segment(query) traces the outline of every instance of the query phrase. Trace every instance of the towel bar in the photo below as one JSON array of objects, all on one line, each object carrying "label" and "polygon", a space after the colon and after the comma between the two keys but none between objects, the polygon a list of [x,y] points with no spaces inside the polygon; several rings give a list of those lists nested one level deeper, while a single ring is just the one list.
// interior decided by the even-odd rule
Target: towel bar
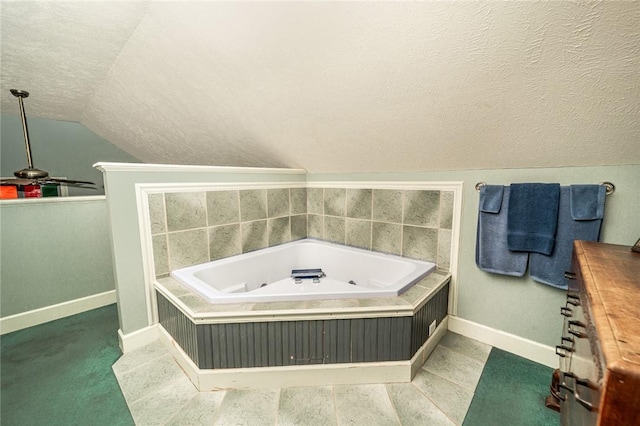
[{"label": "towel bar", "polygon": [[[601,182],[598,184],[603,185],[606,187],[606,195],[609,195],[615,192],[615,186],[613,183],[605,181],[606,182]],[[481,182],[476,183],[475,187],[476,191],[480,191],[481,187],[486,185],[486,183],[481,181]]]}]

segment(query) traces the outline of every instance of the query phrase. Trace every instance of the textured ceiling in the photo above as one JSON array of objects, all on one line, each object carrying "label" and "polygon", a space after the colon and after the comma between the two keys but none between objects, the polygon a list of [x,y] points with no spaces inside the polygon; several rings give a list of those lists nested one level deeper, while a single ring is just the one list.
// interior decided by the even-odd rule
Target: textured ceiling
[{"label": "textured ceiling", "polygon": [[579,2],[355,2],[103,2],[1,2],[2,112],[15,113],[18,105],[7,89],[20,88],[32,92],[26,106],[29,115],[79,122],[145,162],[240,166],[301,167],[313,172],[468,169],[640,164],[640,1]]}]

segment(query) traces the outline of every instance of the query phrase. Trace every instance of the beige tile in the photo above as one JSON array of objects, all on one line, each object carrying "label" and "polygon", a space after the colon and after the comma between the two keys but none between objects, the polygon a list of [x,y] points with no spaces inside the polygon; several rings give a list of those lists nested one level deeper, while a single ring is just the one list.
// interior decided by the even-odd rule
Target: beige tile
[{"label": "beige tile", "polygon": [[324,235],[324,216],[322,215],[308,214],[308,237],[322,239]]},{"label": "beige tile", "polygon": [[475,359],[485,364],[491,351],[491,346],[475,340],[449,331],[440,341],[439,344],[454,351]]},{"label": "beige tile", "polygon": [[399,422],[384,385],[382,384],[375,384],[371,385],[356,385],[334,386],[334,390],[336,405],[336,412],[339,424],[378,425],[398,425]]},{"label": "beige tile", "polygon": [[149,214],[150,218],[151,234],[153,235],[161,233],[166,232],[166,222],[165,209],[164,194],[149,194],[148,199]]},{"label": "beige tile", "polygon": [[323,188],[307,188],[307,205],[308,213],[321,215],[324,214],[324,192]]},{"label": "beige tile", "polygon": [[206,227],[206,201],[204,192],[187,192],[183,193],[164,193],[167,221],[167,228],[169,232]]},{"label": "beige tile", "polygon": [[267,220],[259,220],[261,221],[248,222],[242,223],[242,252],[244,253],[268,247]]},{"label": "beige tile", "polygon": [[186,231],[168,233],[169,265],[171,270],[202,263],[209,261],[207,234],[206,228]]},{"label": "beige tile", "polygon": [[175,279],[171,277],[167,277],[158,280],[159,283],[168,291],[172,294],[176,296],[187,294],[191,293],[191,290],[187,288]]},{"label": "beige tile", "polygon": [[467,389],[426,370],[422,369],[416,375],[411,383],[423,393],[442,411],[457,425],[462,425],[463,421],[473,397],[473,391]]},{"label": "beige tile", "polygon": [[219,413],[220,406],[226,392],[224,391],[217,391],[213,392],[199,392],[195,395],[168,420],[164,425],[171,426],[181,426],[185,425],[194,426],[204,426],[213,425],[215,419]]},{"label": "beige tile", "polygon": [[325,240],[341,244],[345,244],[345,219],[340,217],[324,216],[324,238]]},{"label": "beige tile", "polygon": [[289,216],[286,216],[268,220],[268,245],[271,246],[282,244],[291,241],[290,218]]},{"label": "beige tile", "polygon": [[291,215],[306,214],[307,212],[307,188],[290,188],[290,194],[291,206],[290,213]]},{"label": "beige tile", "polygon": [[366,219],[370,220],[372,217],[372,189],[347,189],[347,217],[361,219]]},{"label": "beige tile", "polygon": [[208,191],[206,194],[208,221],[208,226],[213,226],[239,222],[239,199],[238,190],[224,191]]},{"label": "beige tile", "polygon": [[232,224],[212,227],[208,229],[209,237],[209,248],[210,260],[215,260],[239,254],[242,252],[240,234],[240,224]]},{"label": "beige tile", "polygon": [[308,236],[307,231],[307,215],[305,214],[299,215],[291,216],[291,223],[290,221],[291,229],[291,239],[292,241],[306,238]]},{"label": "beige tile", "polygon": [[240,209],[240,220],[243,222],[261,219],[266,219],[267,215],[266,204],[266,190],[257,189],[255,190],[243,190],[239,191]]},{"label": "beige tile", "polygon": [[406,257],[428,261],[436,262],[437,258],[438,230],[430,228],[425,228],[403,225],[402,248],[402,255]]},{"label": "beige tile", "polygon": [[142,347],[124,354],[113,364],[112,369],[118,379],[125,373],[142,366],[143,364],[152,363],[156,360],[168,354],[163,344],[158,340],[155,341]]},{"label": "beige tile", "polygon": [[156,276],[170,272],[169,266],[167,246],[167,234],[160,234],[152,236],[152,245],[154,264],[154,275]]},{"label": "beige tile", "polygon": [[420,190],[405,190],[404,213],[404,224],[423,226],[433,227],[437,228],[439,224],[440,191]]},{"label": "beige tile", "polygon": [[422,368],[430,372],[438,375],[470,390],[474,391],[478,382],[484,366],[484,362],[479,361],[452,350],[439,344],[434,350],[426,361]]},{"label": "beige tile", "polygon": [[440,216],[439,227],[442,228],[452,230],[453,212],[454,192],[450,191],[441,191],[440,202]]},{"label": "beige tile", "polygon": [[387,384],[386,387],[401,424],[404,426],[421,426],[425,425],[434,426],[453,426],[455,425],[438,407],[413,385],[408,383],[400,384]]},{"label": "beige tile", "polygon": [[367,249],[371,249],[371,234],[372,222],[368,220],[346,219],[346,245]]},{"label": "beige tile", "polygon": [[277,417],[279,389],[261,389],[259,390],[228,390],[220,406],[219,415],[213,424],[222,426],[227,425],[270,426],[274,425]]},{"label": "beige tile", "polygon": [[132,369],[123,373],[117,377],[125,398],[129,405],[174,383],[184,380],[188,380],[182,371],[178,366],[170,355],[166,354],[156,359],[152,362],[143,363],[140,367]]},{"label": "beige tile", "polygon": [[182,377],[174,380],[163,388],[153,392],[148,392],[145,397],[136,401],[129,405],[132,416],[137,425],[164,425],[166,421],[177,413],[193,398],[197,395],[197,390],[183,374]]},{"label": "beige tile", "polygon": [[290,215],[290,207],[289,188],[276,188],[274,189],[267,189],[267,199],[268,217],[271,218],[286,216]]},{"label": "beige tile", "polygon": [[324,214],[334,216],[345,216],[346,198],[346,189],[342,188],[324,188]]},{"label": "beige tile", "polygon": [[402,197],[403,193],[401,190],[373,189],[373,205],[372,216],[374,221],[402,223]]},{"label": "beige tile", "polygon": [[451,230],[443,229],[438,229],[438,242],[437,265],[439,270],[444,271],[450,271],[450,266],[451,242],[452,234]]},{"label": "beige tile", "polygon": [[400,255],[402,252],[401,242],[402,232],[402,225],[397,224],[377,222],[373,222],[372,227],[372,250],[385,253]]},{"label": "beige tile", "polygon": [[281,389],[277,425],[287,426],[306,425],[310,426],[331,425],[336,425],[337,421],[333,396],[331,387],[294,387]]}]

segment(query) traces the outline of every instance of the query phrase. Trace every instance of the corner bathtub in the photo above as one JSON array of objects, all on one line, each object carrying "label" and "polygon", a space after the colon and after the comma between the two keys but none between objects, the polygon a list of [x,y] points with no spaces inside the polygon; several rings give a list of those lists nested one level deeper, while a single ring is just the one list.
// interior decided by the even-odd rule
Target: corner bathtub
[{"label": "corner bathtub", "polygon": [[[392,297],[400,295],[435,269],[434,263],[410,259],[314,240],[302,240],[172,271],[170,275],[211,303],[249,303],[319,299],[330,299]],[[292,270],[321,268],[326,275],[315,282],[311,279],[305,279],[299,284],[290,276]]]}]

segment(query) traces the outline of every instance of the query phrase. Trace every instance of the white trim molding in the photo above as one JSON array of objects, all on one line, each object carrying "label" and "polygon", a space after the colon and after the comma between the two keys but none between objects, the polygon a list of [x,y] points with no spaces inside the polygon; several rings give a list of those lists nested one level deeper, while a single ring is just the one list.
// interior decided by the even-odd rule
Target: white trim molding
[{"label": "white trim molding", "polygon": [[158,326],[155,324],[150,326],[140,329],[128,334],[124,334],[121,329],[118,330],[119,344],[122,352],[127,353],[136,350],[153,342],[159,338]]},{"label": "white trim molding", "polygon": [[557,368],[559,364],[558,357],[555,352],[555,348],[512,334],[457,317],[449,316],[448,329],[453,332],[479,341],[549,367],[553,368]]},{"label": "white trim molding", "polygon": [[40,308],[9,316],[0,318],[0,334],[4,334],[41,324],[112,304],[116,302],[116,290],[109,291],[53,305]]},{"label": "white trim molding", "polygon": [[93,165],[93,167],[103,172],[119,172],[123,171],[132,172],[142,171],[147,172],[161,172],[196,173],[200,172],[205,173],[263,173],[288,174],[298,174],[307,175],[306,169],[277,168],[245,167],[219,166],[185,165],[165,164],[133,163],[105,162],[98,162]]}]

